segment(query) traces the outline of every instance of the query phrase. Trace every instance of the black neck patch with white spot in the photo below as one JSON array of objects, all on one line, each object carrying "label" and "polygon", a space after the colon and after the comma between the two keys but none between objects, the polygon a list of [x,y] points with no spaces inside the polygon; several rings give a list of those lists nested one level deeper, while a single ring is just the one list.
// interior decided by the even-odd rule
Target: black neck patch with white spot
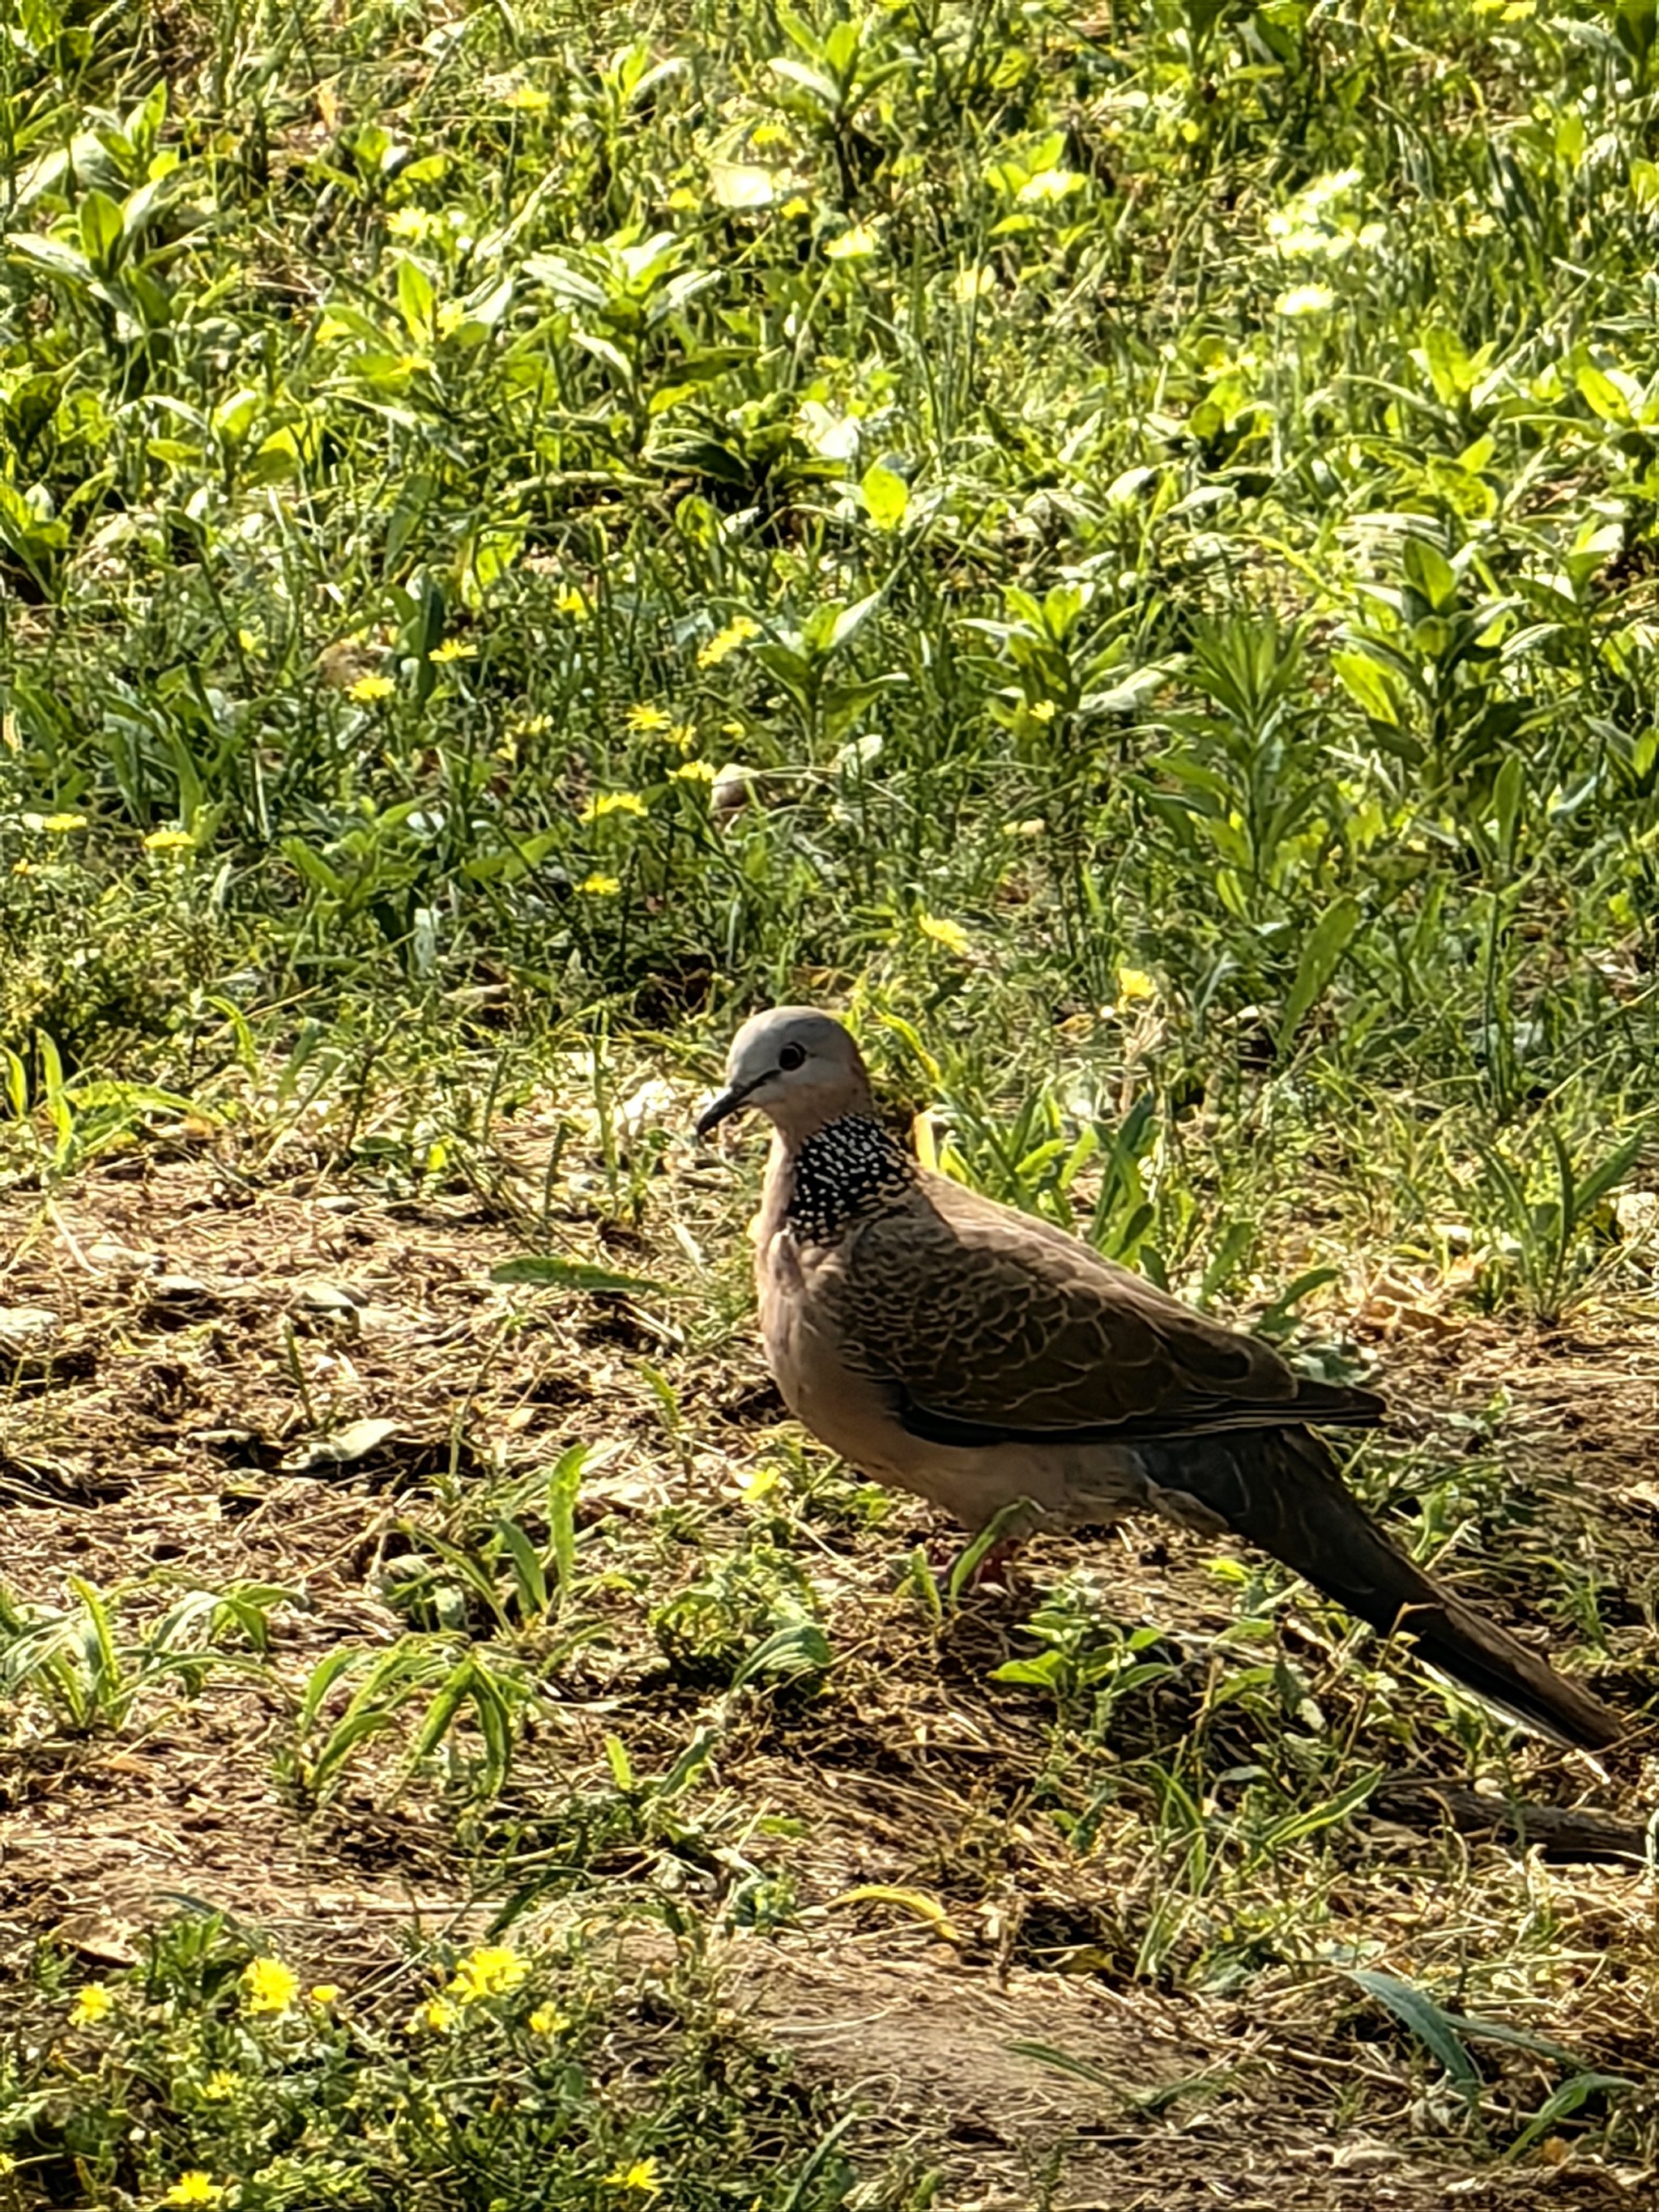
[{"label": "black neck patch with white spot", "polygon": [[902,1201],[915,1180],[917,1170],[909,1157],[874,1118],[848,1115],[817,1130],[803,1141],[795,1157],[793,1182],[786,1218],[798,1237],[810,1243],[834,1243],[858,1220]]}]

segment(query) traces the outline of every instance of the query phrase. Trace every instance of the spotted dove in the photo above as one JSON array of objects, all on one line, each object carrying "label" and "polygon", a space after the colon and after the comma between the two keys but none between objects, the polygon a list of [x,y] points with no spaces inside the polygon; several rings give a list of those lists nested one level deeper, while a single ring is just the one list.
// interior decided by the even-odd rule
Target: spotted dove
[{"label": "spotted dove", "polygon": [[1602,1747],[1622,1733],[1611,1711],[1407,1559],[1346,1488],[1314,1427],[1375,1425],[1384,1407],[1373,1392],[1304,1378],[1266,1343],[1220,1326],[1065,1232],[921,1167],[881,1125],[859,1048],[841,1023],[814,1009],[782,1006],[750,1018],[731,1045],[726,1086],[698,1121],[700,1136],[744,1108],[766,1114],[775,1131],[755,1237],[761,1329],[769,1365],[790,1410],[814,1435],[870,1478],[927,1498],[974,1532],[1024,1500],[1033,1525],[1097,1524],[1147,1509],[1209,1534],[1231,1530],[1258,1545],[1385,1636],[1404,1630],[1430,1662],[1496,1707],[1558,1741]]}]

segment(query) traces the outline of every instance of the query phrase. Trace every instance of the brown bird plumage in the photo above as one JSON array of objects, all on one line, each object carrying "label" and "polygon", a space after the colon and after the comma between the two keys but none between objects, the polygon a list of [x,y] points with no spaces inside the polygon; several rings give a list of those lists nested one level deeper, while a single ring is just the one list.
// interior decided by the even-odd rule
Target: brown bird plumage
[{"label": "brown bird plumage", "polygon": [[699,1121],[700,1133],[747,1106],[765,1113],[775,1125],[755,1256],[762,1331],[771,1369],[791,1411],[822,1440],[869,1476],[929,1498],[973,1531],[1024,1499],[1038,1522],[1099,1522],[1147,1508],[1212,1534],[1228,1528],[1253,1540],[1385,1635],[1404,1629],[1427,1660],[1493,1704],[1557,1739],[1601,1747],[1622,1732],[1613,1714],[1406,1559],[1345,1486],[1328,1451],[1306,1425],[1374,1425],[1383,1412],[1376,1395],[1301,1378],[1268,1345],[1218,1325],[1063,1232],[920,1168],[881,1128],[858,1048],[839,1022],[811,1008],[778,1008],[753,1018],[732,1042],[726,1089]]}]

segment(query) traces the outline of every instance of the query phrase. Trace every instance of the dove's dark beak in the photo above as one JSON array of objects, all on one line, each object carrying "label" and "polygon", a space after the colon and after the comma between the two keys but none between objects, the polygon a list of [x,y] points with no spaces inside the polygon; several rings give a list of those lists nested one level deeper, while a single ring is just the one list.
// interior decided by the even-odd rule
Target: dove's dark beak
[{"label": "dove's dark beak", "polygon": [[742,1109],[752,1091],[766,1079],[763,1076],[747,1084],[732,1085],[719,1094],[696,1122],[696,1133],[699,1139],[704,1139],[720,1123]]}]

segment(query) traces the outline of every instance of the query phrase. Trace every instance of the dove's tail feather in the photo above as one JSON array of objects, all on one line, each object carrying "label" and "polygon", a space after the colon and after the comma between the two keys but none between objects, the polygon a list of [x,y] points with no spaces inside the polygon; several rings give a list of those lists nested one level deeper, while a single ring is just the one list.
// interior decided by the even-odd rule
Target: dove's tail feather
[{"label": "dove's tail feather", "polygon": [[1326,1447],[1307,1430],[1255,1431],[1141,1448],[1142,1465],[1157,1483],[1195,1498],[1233,1528],[1385,1636],[1401,1630],[1414,1640],[1421,1657],[1489,1703],[1557,1741],[1597,1749],[1611,1744],[1624,1733],[1616,1716],[1585,1690],[1562,1678],[1508,1632],[1425,1574],[1400,1552],[1345,1486]]}]

